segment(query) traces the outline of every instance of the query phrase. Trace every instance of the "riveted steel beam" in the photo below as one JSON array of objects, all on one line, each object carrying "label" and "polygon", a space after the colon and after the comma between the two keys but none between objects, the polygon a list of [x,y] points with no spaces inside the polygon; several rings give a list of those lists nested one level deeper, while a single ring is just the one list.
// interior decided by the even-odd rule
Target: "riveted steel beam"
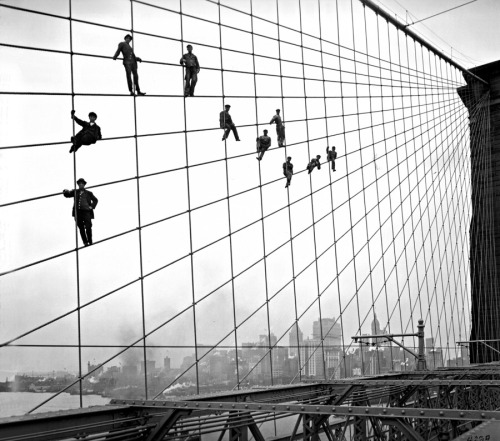
[{"label": "riveted steel beam", "polygon": [[500,411],[484,410],[458,409],[419,408],[401,407],[339,406],[295,404],[243,403],[180,401],[179,402],[166,402],[159,407],[171,409],[183,409],[197,411],[227,412],[238,410],[242,411],[255,412],[285,413],[323,415],[379,417],[432,419],[437,418],[443,418],[453,420],[469,420],[482,421],[490,419],[500,420]]}]

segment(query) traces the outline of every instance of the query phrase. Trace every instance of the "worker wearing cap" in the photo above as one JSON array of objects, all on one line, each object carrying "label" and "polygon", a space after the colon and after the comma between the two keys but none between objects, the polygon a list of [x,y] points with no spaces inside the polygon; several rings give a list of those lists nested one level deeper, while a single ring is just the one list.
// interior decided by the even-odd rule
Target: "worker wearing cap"
[{"label": "worker wearing cap", "polygon": [[67,198],[74,198],[74,203],[72,211],[72,215],[77,223],[84,246],[92,245],[92,220],[94,217],[94,210],[98,202],[98,200],[92,192],[85,189],[86,182],[83,178],[77,179],[78,190],[71,190],[63,189],[63,195]]},{"label": "worker wearing cap", "polygon": [[258,155],[257,160],[261,161],[263,157],[266,150],[270,148],[271,144],[271,139],[268,135],[268,130],[264,130],[263,135],[257,138],[257,149]]},{"label": "worker wearing cap", "polygon": [[285,187],[286,188],[290,186],[292,177],[293,175],[293,165],[291,162],[291,156],[287,157],[287,161],[283,163],[283,173],[287,180]]},{"label": "worker wearing cap", "polygon": [[197,76],[200,70],[200,66],[197,57],[192,52],[193,46],[188,44],[186,48],[188,51],[188,53],[184,54],[180,60],[181,65],[185,66],[185,80],[184,97],[194,96],[194,90],[198,79]]},{"label": "worker wearing cap", "polygon": [[88,145],[95,144],[97,140],[102,139],[101,131],[99,126],[95,122],[97,118],[96,113],[92,112],[89,113],[89,122],[84,121],[75,116],[75,112],[73,109],[71,112],[71,118],[79,125],[84,128],[75,135],[76,136],[71,137],[72,146],[69,151],[69,153],[75,152],[83,145]]},{"label": "worker wearing cap", "polygon": [[285,127],[283,124],[282,119],[280,115],[280,109],[276,109],[276,115],[273,116],[270,122],[270,124],[276,123],[276,131],[278,140],[278,144],[279,148],[284,146],[285,138]]},{"label": "worker wearing cap", "polygon": [[308,164],[306,169],[308,170],[308,174],[310,174],[317,166],[318,170],[321,168],[320,158],[322,157],[319,155],[317,155],[316,158],[312,158]]},{"label": "worker wearing cap", "polygon": [[131,34],[127,34],[124,38],[125,41],[119,43],[117,50],[113,57],[115,61],[120,53],[124,54],[123,55],[123,63],[126,73],[127,82],[129,90],[131,95],[134,95],[132,80],[132,74],[133,76],[133,82],[138,95],[144,95],[146,94],[140,91],[138,75],[137,68],[137,62],[142,62],[141,58],[135,56],[133,49],[130,45],[132,38]]},{"label": "worker wearing cap", "polygon": [[331,162],[332,171],[336,171],[335,165],[335,161],[337,157],[337,154],[335,146],[332,147],[332,149],[331,151],[327,145],[326,149],[327,157],[327,161]]},{"label": "worker wearing cap", "polygon": [[231,117],[229,113],[230,105],[226,103],[225,110],[220,112],[220,128],[225,130],[222,140],[223,142],[228,136],[232,130],[236,140],[236,141],[240,141],[236,127],[233,122]]}]

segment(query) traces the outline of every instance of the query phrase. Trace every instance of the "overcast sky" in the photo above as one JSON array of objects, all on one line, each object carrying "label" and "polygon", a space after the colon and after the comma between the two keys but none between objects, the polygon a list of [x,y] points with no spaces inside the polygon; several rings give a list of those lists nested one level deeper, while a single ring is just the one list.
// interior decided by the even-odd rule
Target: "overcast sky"
[{"label": "overcast sky", "polygon": [[[281,43],[226,27],[186,16],[181,24],[179,14],[134,3],[134,52],[145,61],[139,65],[140,84],[147,97],[128,97],[122,62],[110,59],[127,31],[73,21],[73,52],[73,66],[74,108],[81,119],[96,111],[104,140],[77,152],[75,177],[69,139],[72,134],[69,21],[0,7],[0,43],[57,50],[62,53],[1,47],[0,86],[1,92],[30,92],[34,95],[0,95],[0,223],[1,241],[0,272],[7,272],[62,253],[60,257],[0,276],[0,342],[5,342],[72,310],[81,305],[112,292],[109,296],[82,309],[80,334],[82,345],[128,345],[162,325],[148,337],[146,344],[172,346],[167,349],[150,349],[148,356],[159,361],[168,353],[176,368],[197,344],[230,346],[258,340],[258,335],[273,332],[284,346],[295,320],[308,337],[318,316],[340,318],[346,348],[351,345],[351,335],[369,331],[375,310],[382,326],[393,332],[410,331],[421,316],[426,320],[426,332],[453,357],[457,355],[455,341],[469,337],[468,232],[470,197],[467,114],[454,89],[465,84],[461,73],[414,44],[367,10],[358,1],[338,0],[338,17],[334,2],[321,0],[321,20],[316,0],[302,0],[302,22],[297,0],[278,1]],[[424,23],[467,56],[486,62],[498,59],[494,1],[480,1]],[[78,371],[77,348],[0,348],[0,372],[63,369]],[[73,188],[75,178],[83,177],[99,200],[93,224],[95,245],[79,251],[78,291],[74,223],[71,216],[72,201],[61,196],[63,188]],[[73,18],[130,30],[130,1],[72,0]],[[77,315],[73,313],[14,343],[75,345],[78,341]],[[194,98],[184,101],[182,71],[178,63],[187,43],[191,43],[202,67]],[[68,1],[14,0],[0,2],[68,17]],[[242,141],[222,142],[217,120],[225,102],[229,104]],[[460,3],[455,1],[401,1],[419,19]],[[183,13],[218,22],[218,5],[200,0],[184,0]],[[250,32],[252,24],[249,16],[221,6],[221,23]],[[277,148],[275,127],[268,124],[276,108],[283,109],[288,148]],[[83,348],[81,360],[99,363],[119,352],[116,348]],[[253,14],[277,23],[275,1],[253,0]],[[273,144],[260,163],[255,160],[255,137],[268,128]],[[289,154],[296,170],[289,191],[285,190],[281,164]],[[253,31],[276,39],[278,26],[255,18]],[[339,156],[334,174],[325,162],[325,147],[336,145]],[[322,168],[309,175],[304,170],[310,157],[321,154]],[[249,0],[220,2],[250,13]],[[319,38],[321,22],[323,67],[318,39],[304,35],[302,54],[299,29]],[[179,11],[179,0],[149,2]],[[221,58],[223,69],[245,71],[220,74]],[[134,108],[137,119],[137,146],[135,139]],[[389,0],[390,9],[402,8]]]}]

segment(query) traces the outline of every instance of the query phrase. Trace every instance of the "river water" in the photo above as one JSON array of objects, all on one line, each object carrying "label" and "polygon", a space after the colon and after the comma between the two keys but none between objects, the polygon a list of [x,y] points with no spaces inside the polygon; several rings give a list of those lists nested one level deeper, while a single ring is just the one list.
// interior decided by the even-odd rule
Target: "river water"
[{"label": "river water", "polygon": [[[24,414],[48,398],[54,395],[53,393],[10,392],[0,392],[0,417],[6,417],[20,415]],[[68,393],[62,393],[34,412],[46,412],[60,410],[80,408],[79,395],[71,395]],[[111,398],[104,398],[98,395],[83,395],[83,407],[108,404]]]}]

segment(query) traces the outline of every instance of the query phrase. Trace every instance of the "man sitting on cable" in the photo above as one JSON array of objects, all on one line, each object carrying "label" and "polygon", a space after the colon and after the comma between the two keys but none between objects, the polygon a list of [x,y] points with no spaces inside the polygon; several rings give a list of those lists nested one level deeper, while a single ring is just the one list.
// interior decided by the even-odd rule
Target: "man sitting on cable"
[{"label": "man sitting on cable", "polygon": [[308,164],[306,169],[308,170],[308,174],[312,174],[311,173],[317,166],[318,170],[321,168],[320,160],[321,156],[317,154],[316,158],[312,158]]},{"label": "man sitting on cable", "polygon": [[265,152],[271,145],[271,138],[266,134],[268,134],[268,130],[264,130],[263,135],[257,138],[257,148],[258,156],[256,159],[260,161],[263,157]]},{"label": "man sitting on cable", "polygon": [[71,137],[72,146],[68,153],[76,152],[82,145],[88,145],[95,144],[97,141],[102,139],[101,131],[99,126],[95,122],[97,118],[96,113],[92,112],[89,113],[89,122],[83,121],[75,116],[75,111],[72,109],[71,114],[72,119],[79,125],[84,128],[79,132],[75,136]]}]

